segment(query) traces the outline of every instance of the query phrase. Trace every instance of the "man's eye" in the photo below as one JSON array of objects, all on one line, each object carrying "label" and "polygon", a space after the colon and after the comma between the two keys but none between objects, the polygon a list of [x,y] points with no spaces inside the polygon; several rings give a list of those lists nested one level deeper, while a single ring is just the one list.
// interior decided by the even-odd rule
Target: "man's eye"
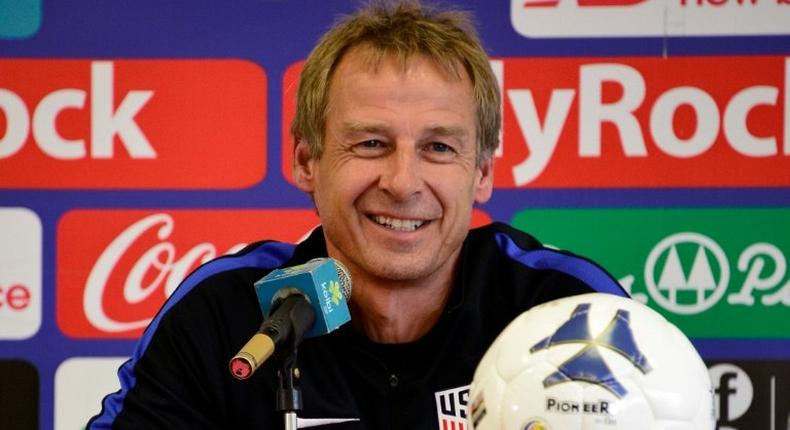
[{"label": "man's eye", "polygon": [[369,140],[363,141],[357,144],[361,147],[364,148],[378,148],[383,147],[383,142],[382,142],[378,140],[373,139]]},{"label": "man's eye", "polygon": [[376,139],[371,139],[367,140],[361,141],[352,146],[352,151],[356,154],[360,156],[366,157],[370,157],[379,156],[385,153],[388,149],[387,144],[383,141]]},{"label": "man's eye", "polygon": [[442,153],[450,152],[454,150],[453,149],[452,147],[446,144],[439,142],[433,142],[429,144],[427,149],[433,152]]}]

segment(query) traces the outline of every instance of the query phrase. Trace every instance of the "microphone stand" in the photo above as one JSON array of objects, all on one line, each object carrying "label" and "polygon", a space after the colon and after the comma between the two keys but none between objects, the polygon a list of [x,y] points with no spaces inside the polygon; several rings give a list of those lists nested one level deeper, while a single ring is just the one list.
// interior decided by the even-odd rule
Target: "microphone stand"
[{"label": "microphone stand", "polygon": [[276,404],[276,409],[284,415],[285,430],[297,430],[297,412],[302,410],[302,399],[299,384],[300,374],[297,365],[297,351],[304,335],[314,323],[315,315],[311,305],[302,298],[288,298],[283,305],[287,313],[287,319],[291,322],[282,327],[292,328],[292,331],[286,333],[282,352],[284,352],[278,374],[278,384]]},{"label": "microphone stand", "polygon": [[290,351],[283,358],[281,366],[278,372],[278,384],[276,404],[276,409],[284,414],[284,426],[285,430],[297,430],[297,412],[302,409],[302,402],[301,391],[298,385],[300,376],[299,369],[296,364],[297,352],[296,348],[289,348]]},{"label": "microphone stand", "polygon": [[[275,357],[281,358],[280,367],[277,373],[278,381],[278,386],[276,394],[276,410],[284,415],[285,430],[297,430],[297,412],[302,410],[302,399],[299,384],[300,374],[297,365],[297,349],[304,336],[312,326],[315,320],[315,313],[309,301],[299,294],[294,294],[287,297],[277,306],[277,310],[264,321],[258,332],[269,339],[271,344],[279,346]],[[260,364],[255,364],[241,379],[246,379],[255,371]],[[234,371],[235,356],[231,361],[231,373],[238,378],[239,373]],[[266,354],[262,359],[264,360],[270,356]],[[237,356],[242,356],[242,351]]]}]

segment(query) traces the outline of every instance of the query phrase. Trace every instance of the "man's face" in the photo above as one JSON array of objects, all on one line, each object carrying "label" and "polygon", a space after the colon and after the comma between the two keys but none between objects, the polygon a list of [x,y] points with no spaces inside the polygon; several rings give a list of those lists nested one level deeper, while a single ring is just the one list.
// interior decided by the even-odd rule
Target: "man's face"
[{"label": "man's face", "polygon": [[323,155],[317,159],[310,154],[306,142],[297,142],[294,176],[299,187],[313,196],[325,232],[329,254],[348,265],[354,274],[371,280],[420,282],[451,272],[469,227],[473,202],[487,202],[492,190],[491,160],[476,165],[476,119],[471,82],[464,72],[461,79],[446,75],[427,58],[419,56],[410,59],[405,70],[393,58],[385,57],[378,68],[370,68],[358,51],[352,50],[339,63],[331,80]]}]

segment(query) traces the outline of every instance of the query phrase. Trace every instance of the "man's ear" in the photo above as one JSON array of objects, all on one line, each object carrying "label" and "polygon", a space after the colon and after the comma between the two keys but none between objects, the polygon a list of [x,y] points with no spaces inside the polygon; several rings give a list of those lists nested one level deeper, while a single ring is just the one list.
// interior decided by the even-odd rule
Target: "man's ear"
[{"label": "man's ear", "polygon": [[299,189],[309,194],[313,194],[315,187],[315,163],[316,159],[313,155],[308,143],[303,137],[296,140],[294,151],[292,171],[294,182]]},{"label": "man's ear", "polygon": [[492,195],[493,187],[493,156],[491,156],[481,162],[476,171],[476,181],[474,193],[474,199],[477,204],[482,204],[488,201]]}]

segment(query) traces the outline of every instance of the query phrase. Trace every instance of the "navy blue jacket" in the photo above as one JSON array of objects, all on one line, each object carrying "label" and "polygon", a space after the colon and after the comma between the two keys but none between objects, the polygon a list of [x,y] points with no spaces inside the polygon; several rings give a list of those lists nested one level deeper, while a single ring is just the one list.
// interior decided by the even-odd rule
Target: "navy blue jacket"
[{"label": "navy blue jacket", "polygon": [[[496,336],[517,315],[538,304],[566,296],[596,291],[627,295],[614,279],[594,263],[569,253],[543,248],[535,238],[503,224],[496,223],[470,231],[464,243],[456,279],[444,312],[434,327],[423,338],[408,344],[376,344],[347,324],[329,335],[304,340],[298,354],[304,408],[300,413],[300,425],[314,425],[322,419],[335,419],[313,428],[332,430],[355,429],[387,430],[452,428],[454,417],[465,419],[468,389],[477,363]],[[269,361],[247,381],[234,380],[228,369],[228,361],[259,327],[263,319],[252,284],[274,268],[292,266],[328,254],[320,227],[305,241],[297,246],[270,241],[253,244],[234,255],[221,257],[198,268],[173,293],[142,336],[132,356],[119,370],[122,390],[103,399],[102,412],[91,420],[89,428],[141,428],[282,429],[283,418],[275,409],[276,367]]]}]

